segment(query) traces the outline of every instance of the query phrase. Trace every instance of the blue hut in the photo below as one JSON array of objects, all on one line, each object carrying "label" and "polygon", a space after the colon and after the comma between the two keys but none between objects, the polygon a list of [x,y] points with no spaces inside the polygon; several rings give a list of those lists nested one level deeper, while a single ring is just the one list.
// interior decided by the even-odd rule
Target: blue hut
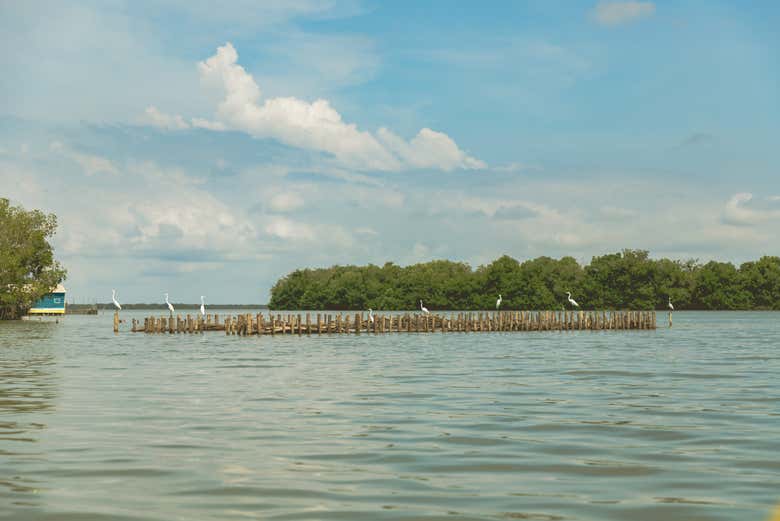
[{"label": "blue hut", "polygon": [[62,284],[58,284],[56,288],[52,292],[47,294],[37,301],[28,311],[28,315],[61,315],[65,314],[65,298],[66,290]]}]

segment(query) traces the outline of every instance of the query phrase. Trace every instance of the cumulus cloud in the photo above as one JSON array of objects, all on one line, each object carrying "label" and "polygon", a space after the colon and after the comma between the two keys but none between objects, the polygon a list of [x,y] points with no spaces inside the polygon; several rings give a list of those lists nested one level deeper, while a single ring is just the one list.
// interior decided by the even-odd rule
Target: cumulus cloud
[{"label": "cumulus cloud", "polygon": [[593,9],[591,13],[594,20],[599,24],[605,26],[615,26],[628,23],[651,16],[655,13],[655,5],[653,2],[633,1],[607,1],[601,0]]},{"label": "cumulus cloud", "polygon": [[722,217],[724,223],[737,226],[750,226],[774,220],[780,220],[780,197],[776,196],[767,197],[761,200],[754,200],[752,193],[737,193],[728,200],[725,206]]},{"label": "cumulus cloud", "polygon": [[166,114],[160,111],[154,106],[148,106],[144,113],[144,122],[156,127],[168,130],[178,130],[190,128],[190,125],[179,115],[174,115]]},{"label": "cumulus cloud", "polygon": [[482,161],[469,156],[463,152],[451,138],[445,134],[426,128],[421,129],[411,141],[407,142],[387,129],[380,128],[377,135],[383,144],[406,164],[415,168],[436,168],[448,171],[458,168],[473,169],[483,169],[488,166]]},{"label": "cumulus cloud", "polygon": [[[213,119],[193,118],[191,126],[213,130],[239,130],[257,138],[271,138],[293,147],[322,152],[331,155],[344,166],[362,170],[394,171],[409,168],[428,168],[449,171],[457,168],[468,169],[486,168],[487,164],[463,152],[448,135],[424,127],[410,142],[383,128],[375,135],[343,120],[339,112],[334,109],[327,100],[321,99],[310,102],[293,97],[280,97],[261,100],[261,91],[254,79],[238,62],[238,53],[230,42],[218,48],[215,55],[197,64],[202,84],[221,92],[222,98],[218,105]],[[170,116],[162,113],[152,106],[145,112],[150,124],[165,128],[186,128],[190,126],[179,116]]]}]

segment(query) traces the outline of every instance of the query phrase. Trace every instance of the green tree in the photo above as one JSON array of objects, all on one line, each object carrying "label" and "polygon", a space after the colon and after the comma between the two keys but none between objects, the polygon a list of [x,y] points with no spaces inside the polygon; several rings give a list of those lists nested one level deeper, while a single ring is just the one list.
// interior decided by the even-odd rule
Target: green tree
[{"label": "green tree", "polygon": [[54,258],[53,250],[48,239],[54,235],[57,225],[56,216],[36,210],[26,210],[19,206],[12,206],[8,199],[0,198],[0,319],[16,319],[22,314],[37,300],[50,291],[65,279],[66,272]]},{"label": "green tree", "polygon": [[585,268],[584,292],[589,300],[590,307],[604,309],[652,309],[656,307],[658,298],[656,289],[657,267],[656,263],[649,259],[649,252],[642,250],[633,250],[627,249],[619,253],[605,255],[593,258],[589,266]]},{"label": "green tree", "polygon": [[753,306],[760,309],[765,309],[780,310],[780,274],[780,257],[774,256],[764,256],[760,260],[753,262],[747,262],[742,264],[739,269],[744,291],[751,295],[753,300]]},{"label": "green tree", "polygon": [[696,272],[695,281],[695,286],[692,305],[697,309],[714,310],[728,310],[749,309],[752,305],[752,295],[744,290],[742,280],[739,272],[733,264],[711,261],[704,265]]},{"label": "green tree", "polygon": [[647,251],[626,249],[621,252],[594,257],[589,265],[582,268],[572,256],[559,259],[541,257],[520,263],[507,254],[473,271],[469,264],[440,260],[402,267],[389,262],[381,266],[334,266],[329,268],[297,270],[280,279],[272,289],[270,305],[276,309],[352,309],[399,310],[418,309],[420,298],[430,310],[452,309],[473,310],[494,308],[497,294],[503,294],[502,310],[569,308],[565,292],[570,291],[583,309],[665,309],[670,296],[677,309],[780,309],[780,257],[763,257],[758,261],[745,263],[738,269],[728,263],[711,262],[701,266],[697,260],[651,259]]}]

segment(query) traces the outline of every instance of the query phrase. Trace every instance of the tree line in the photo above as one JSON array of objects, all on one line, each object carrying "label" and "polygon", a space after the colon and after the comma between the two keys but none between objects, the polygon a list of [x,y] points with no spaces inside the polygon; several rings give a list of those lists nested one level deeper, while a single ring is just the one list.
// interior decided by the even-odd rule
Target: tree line
[{"label": "tree line", "polygon": [[571,256],[556,259],[544,256],[522,262],[505,255],[486,265],[473,269],[467,263],[439,260],[402,267],[389,262],[381,266],[335,266],[328,268],[295,270],[276,282],[271,291],[270,309],[346,310],[351,309],[407,310],[419,308],[419,300],[423,300],[427,308],[467,310],[494,309],[498,294],[502,295],[502,309],[569,309],[565,292],[570,291],[583,309],[665,309],[670,297],[676,309],[703,310],[780,310],[780,257],[768,256],[736,266],[730,262],[658,259],[650,258],[648,251],[627,249],[620,252],[593,257],[589,265],[582,266]]}]

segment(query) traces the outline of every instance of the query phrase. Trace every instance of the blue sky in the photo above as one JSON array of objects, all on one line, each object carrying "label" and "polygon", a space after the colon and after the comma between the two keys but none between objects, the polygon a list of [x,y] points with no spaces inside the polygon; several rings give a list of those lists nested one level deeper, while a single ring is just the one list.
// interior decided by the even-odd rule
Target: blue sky
[{"label": "blue sky", "polygon": [[167,2],[0,2],[0,195],[23,205],[57,213],[60,221],[55,250],[70,272],[66,286],[76,301],[107,300],[115,287],[124,302],[156,302],[168,291],[175,301],[266,302],[273,281],[297,267],[394,262],[406,264],[444,257],[480,265],[506,253],[517,258],[571,255],[586,263],[591,256],[627,248],[649,249],[654,256],[742,261],[778,252],[780,219],[780,35],[780,6],[775,2],[660,1],[396,2],[239,1],[215,8],[210,2],[174,0]]}]

